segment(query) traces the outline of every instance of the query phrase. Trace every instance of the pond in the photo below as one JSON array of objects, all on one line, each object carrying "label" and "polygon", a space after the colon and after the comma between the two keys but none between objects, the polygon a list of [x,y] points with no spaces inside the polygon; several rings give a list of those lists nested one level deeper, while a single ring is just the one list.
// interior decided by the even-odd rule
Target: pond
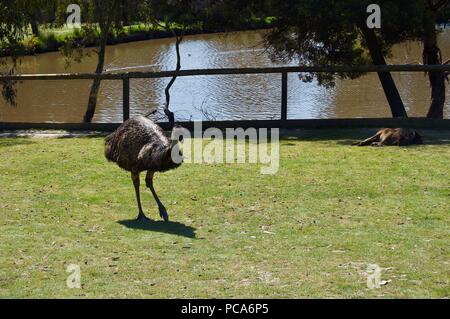
[{"label": "pond", "polygon": [[[231,75],[184,77],[177,79],[171,91],[171,109],[175,112],[176,120],[197,120],[204,119],[219,120],[242,119],[276,119],[280,118],[281,75],[273,74],[256,75]],[[376,74],[368,74],[356,80],[339,80],[333,89],[321,87],[315,83],[303,83],[296,74],[290,74],[288,80],[288,119],[380,117],[391,117],[390,110]],[[29,81],[18,84],[18,105],[13,107],[0,100],[0,121],[17,122],[81,122],[87,102],[91,80],[71,80],[67,81]],[[271,62],[261,42],[264,31],[248,31],[223,34],[213,34],[186,36],[181,45],[182,69],[228,68],[281,66],[285,64]],[[173,39],[160,39],[108,46],[105,70],[111,72],[173,70],[176,63]],[[422,73],[394,73],[394,78],[407,109],[409,116],[425,116],[428,110],[431,93],[427,77]],[[94,54],[66,70],[64,58],[57,52],[22,58],[19,73],[46,73],[91,72],[95,70],[96,58]],[[131,115],[144,114],[153,109],[162,107],[165,100],[164,89],[168,79],[131,79]],[[122,118],[122,81],[103,81],[94,122],[120,122]],[[401,64],[408,63],[421,63],[421,43],[406,43],[394,47],[389,63]],[[444,58],[450,58],[450,29],[440,34],[439,39]],[[450,118],[450,94],[448,94],[444,114],[445,118]]]}]

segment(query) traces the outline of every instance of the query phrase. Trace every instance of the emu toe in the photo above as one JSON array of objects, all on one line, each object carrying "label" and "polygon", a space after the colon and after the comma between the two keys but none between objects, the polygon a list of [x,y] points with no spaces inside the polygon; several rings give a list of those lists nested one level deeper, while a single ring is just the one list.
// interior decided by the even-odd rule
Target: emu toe
[{"label": "emu toe", "polygon": [[163,218],[164,221],[167,222],[169,221],[169,216],[164,206],[160,206],[159,209],[160,217]]},{"label": "emu toe", "polygon": [[136,217],[136,221],[142,222],[145,221],[150,221],[151,219],[147,217],[143,214],[139,214],[137,218]]}]

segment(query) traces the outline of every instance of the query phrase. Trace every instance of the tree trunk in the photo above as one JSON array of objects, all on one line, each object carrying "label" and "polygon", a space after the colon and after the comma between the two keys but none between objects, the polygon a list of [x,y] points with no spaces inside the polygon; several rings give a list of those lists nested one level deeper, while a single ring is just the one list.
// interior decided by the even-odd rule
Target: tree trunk
[{"label": "tree trunk", "polygon": [[38,37],[39,35],[39,28],[38,23],[36,17],[33,17],[31,20],[31,27],[33,36]]},{"label": "tree trunk", "polygon": [[[391,111],[393,117],[407,117],[407,113],[406,111],[400,95],[391,74],[388,72],[378,72],[378,76],[389,104]],[[387,65],[384,57],[378,40],[374,31],[363,24],[360,28],[367,44],[368,49],[372,59],[374,65]]]},{"label": "tree trunk", "polygon": [[[177,77],[175,74],[169,82],[165,89],[165,93],[166,101],[164,107],[164,112],[168,118],[169,122],[172,123],[175,121],[174,114],[175,113],[171,112],[169,108],[170,104],[170,90],[175,81]],[[181,68],[180,44],[183,38],[184,30],[183,30],[181,35],[179,36],[177,35],[175,31],[172,31],[175,37],[176,41],[175,45],[176,49],[177,63],[175,71],[177,71],[178,72]]]},{"label": "tree trunk", "polygon": [[58,5],[56,1],[53,2],[52,1],[50,5],[51,7],[47,13],[48,17],[48,22],[53,23],[57,22],[56,21],[56,17],[57,7]]},{"label": "tree trunk", "polygon": [[[442,64],[441,52],[437,43],[437,34],[435,24],[436,24],[437,14],[436,10],[428,7],[424,14],[423,23],[424,32],[423,41],[424,46],[423,51],[423,63],[432,65],[435,64]],[[446,90],[445,81],[445,72],[428,72],[428,75],[431,88],[431,102],[429,110],[427,114],[427,118],[443,118],[443,112],[446,98],[445,94]]]},{"label": "tree trunk", "polygon": [[129,13],[128,6],[133,4],[126,3],[129,1],[123,0],[122,0],[121,4],[122,10],[122,25],[124,26],[128,26],[130,25],[129,18]]},{"label": "tree trunk", "polygon": [[[90,123],[94,116],[96,108],[97,103],[97,99],[101,81],[102,80],[96,79],[92,82],[87,109],[84,116],[83,123]],[[98,53],[98,61],[95,73],[100,74],[103,72],[105,57],[107,38],[107,31],[106,35],[102,36],[100,45],[100,49]]]}]

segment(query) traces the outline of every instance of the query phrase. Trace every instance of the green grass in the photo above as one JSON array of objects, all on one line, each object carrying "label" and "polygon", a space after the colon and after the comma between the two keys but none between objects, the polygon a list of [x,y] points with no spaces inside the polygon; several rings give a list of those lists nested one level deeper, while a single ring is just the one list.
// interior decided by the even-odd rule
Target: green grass
[{"label": "green grass", "polygon": [[[31,33],[22,40],[21,43],[20,51],[22,55],[29,55],[48,52],[57,51],[67,43],[74,41],[80,42],[84,40],[86,46],[91,47],[97,45],[97,40],[93,38],[86,39],[82,29],[77,28],[73,29],[66,26],[60,27],[41,27],[39,36],[33,36]],[[127,26],[112,30],[109,36],[108,40],[110,44],[114,44],[131,41],[136,41],[133,37],[138,35],[142,35],[136,40],[143,40],[147,38],[172,36],[161,26],[141,23],[133,25]],[[97,38],[100,31],[98,26],[96,29]],[[192,26],[189,30],[197,30],[196,26]],[[0,43],[0,47],[7,47],[7,45]],[[175,28],[182,28],[176,25]]]},{"label": "green grass", "polygon": [[[86,34],[81,31],[83,30],[78,28],[73,29],[66,26],[57,27],[42,25],[38,36],[33,36],[30,28],[30,33],[21,41],[20,47],[16,49],[19,55],[32,55],[42,53],[57,51],[65,45],[72,42],[84,42],[85,46],[92,47],[97,45],[98,40],[90,37],[86,38]],[[164,29],[165,22],[159,22],[159,26],[149,23],[139,23],[114,29],[110,33],[108,37],[108,44],[115,44],[152,39],[172,37],[172,33]],[[274,21],[274,17],[268,17],[263,19],[255,18],[241,23],[240,27],[235,30],[246,29],[268,28],[272,26]],[[194,24],[187,27],[186,34],[197,34],[224,31],[231,31],[221,27],[204,27],[199,24]],[[8,53],[8,44],[0,43],[0,51],[5,50],[5,52],[0,52],[0,56]],[[172,24],[172,28],[179,31],[184,28],[182,24]],[[98,25],[96,28],[97,39],[100,31]]]},{"label": "green grass", "polygon": [[[67,43],[76,39],[79,41],[84,37],[82,30],[75,28],[75,29],[64,26],[62,27],[42,28],[38,37],[29,34],[22,42],[24,54],[30,54],[56,51]],[[155,35],[162,34],[164,31],[162,27],[158,26],[154,26],[147,24],[135,24],[137,25],[125,26],[120,29],[112,31],[109,37],[109,41],[112,43],[120,43],[137,34],[150,34]],[[95,39],[86,39],[86,46],[94,46],[96,42]],[[100,31],[97,26],[96,29],[97,35]]]},{"label": "green grass", "polygon": [[[137,214],[133,189],[129,174],[103,159],[103,138],[45,139],[0,138],[0,252],[0,297],[66,298],[115,297],[174,298],[183,297],[299,298],[303,297],[386,298],[450,297],[449,209],[450,205],[450,145],[433,140],[429,145],[405,148],[361,148],[349,146],[347,139],[360,137],[366,134],[347,132],[337,134],[327,131],[308,133],[300,138],[281,140],[281,162],[278,174],[270,176],[261,175],[257,164],[227,164],[213,165],[185,164],[175,171],[156,175],[155,186],[171,217],[171,223],[161,222],[149,190],[142,189],[145,213],[158,221],[142,225],[131,221]],[[383,268],[382,279],[393,281],[377,290],[367,289],[365,272],[368,264],[377,264]],[[68,289],[66,267],[70,264],[80,264],[82,289]],[[443,132],[448,142],[450,135]]]}]

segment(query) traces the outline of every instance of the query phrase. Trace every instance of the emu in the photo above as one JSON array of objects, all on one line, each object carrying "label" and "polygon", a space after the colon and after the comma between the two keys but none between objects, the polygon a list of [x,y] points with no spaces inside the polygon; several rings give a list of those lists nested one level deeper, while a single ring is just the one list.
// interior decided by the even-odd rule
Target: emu
[{"label": "emu", "polygon": [[160,215],[165,221],[170,220],[165,206],[161,202],[157,195],[153,185],[154,172],[164,172],[176,168],[181,165],[182,158],[180,157],[174,161],[172,154],[182,155],[179,149],[178,140],[173,141],[166,137],[160,127],[151,120],[143,116],[139,116],[126,121],[114,132],[105,138],[105,156],[108,161],[115,162],[118,166],[127,171],[131,172],[131,178],[134,186],[138,208],[138,221],[150,220],[143,213],[140,197],[140,173],[146,171],[146,185],[150,190],[158,206]]},{"label": "emu", "polygon": [[365,140],[358,142],[352,145],[361,146],[369,146],[367,145],[376,146],[406,146],[416,144],[423,144],[422,137],[416,131],[407,129],[397,128],[394,129],[390,128],[386,128],[380,130],[373,136]]}]

